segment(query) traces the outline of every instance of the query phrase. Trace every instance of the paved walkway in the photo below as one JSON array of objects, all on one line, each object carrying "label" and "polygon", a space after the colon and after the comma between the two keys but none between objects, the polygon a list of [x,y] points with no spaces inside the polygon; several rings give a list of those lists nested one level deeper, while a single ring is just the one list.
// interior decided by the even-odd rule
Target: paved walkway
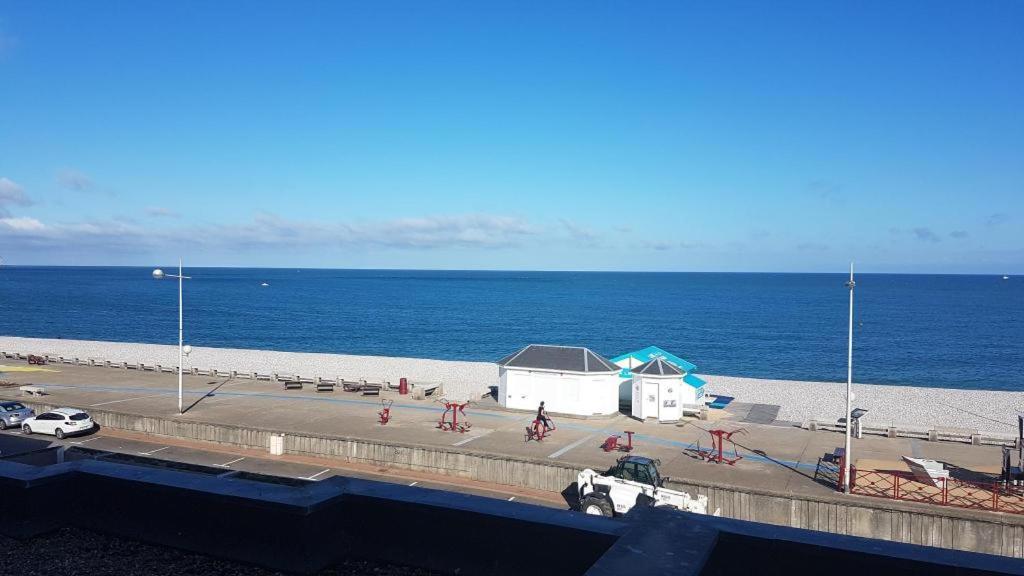
[{"label": "paved walkway", "polygon": [[[152,416],[299,432],[431,445],[458,451],[470,451],[557,461],[598,469],[608,468],[621,454],[604,452],[600,447],[606,436],[633,430],[634,453],[662,460],[662,475],[740,486],[806,494],[826,494],[832,489],[816,474],[819,458],[844,442],[841,433],[811,432],[792,427],[733,421],[690,421],[675,426],[639,422],[623,415],[597,419],[556,419],[557,430],[542,443],[524,441],[524,432],[533,415],[485,408],[485,402],[466,409],[473,428],[465,435],[436,429],[443,408],[436,400],[417,401],[397,395],[384,395],[395,400],[391,422],[385,427],[376,422],[381,400],[345,392],[315,393],[308,384],[301,390],[284,390],[275,383],[187,376],[184,381],[186,414],[177,416],[177,381],[175,375],[106,368],[61,365],[46,372],[6,372],[2,378],[20,384],[30,383],[44,387],[50,395],[41,399],[47,403]],[[898,463],[903,454],[939,460],[965,470],[998,470],[1001,449],[995,447],[872,437],[853,441],[856,458]],[[734,466],[706,463],[696,455],[696,449],[710,446],[708,429],[744,430],[733,437],[742,460]],[[25,400],[16,387],[0,388],[1,398]]]}]

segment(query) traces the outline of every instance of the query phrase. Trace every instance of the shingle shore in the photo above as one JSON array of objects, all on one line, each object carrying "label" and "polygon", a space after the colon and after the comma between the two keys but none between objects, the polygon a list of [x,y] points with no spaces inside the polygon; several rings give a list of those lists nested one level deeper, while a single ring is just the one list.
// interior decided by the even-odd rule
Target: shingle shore
[{"label": "shingle shore", "polygon": [[[403,376],[413,381],[443,383],[448,398],[478,398],[498,382],[498,369],[494,363],[353,355],[194,347],[185,366],[226,371],[296,374],[306,377],[382,378],[394,381]],[[1004,434],[1016,434],[1016,414],[1024,411],[1024,392],[1014,392],[855,384],[855,406],[870,409],[865,421],[874,425],[904,425],[959,428]],[[845,408],[845,384],[701,375],[707,380],[709,393],[736,397],[737,401],[781,406],[778,419],[798,422],[813,418],[838,418]],[[0,336],[0,351],[57,355],[82,358],[98,358],[118,362],[177,365],[178,349],[172,345],[25,338]]]}]

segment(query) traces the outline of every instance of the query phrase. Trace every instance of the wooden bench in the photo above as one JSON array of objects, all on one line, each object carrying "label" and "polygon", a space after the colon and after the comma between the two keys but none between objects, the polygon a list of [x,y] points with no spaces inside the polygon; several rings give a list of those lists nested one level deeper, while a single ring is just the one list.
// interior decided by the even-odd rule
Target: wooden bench
[{"label": "wooden bench", "polygon": [[316,381],[315,386],[316,392],[334,392],[335,383],[334,381],[326,380],[321,380],[317,382]]},{"label": "wooden bench", "polygon": [[44,388],[37,386],[21,386],[19,389],[23,394],[31,396],[39,396],[46,395],[46,392]]},{"label": "wooden bench", "polygon": [[282,383],[284,390],[295,389],[302,389],[303,385],[301,381],[295,380],[283,380]]}]

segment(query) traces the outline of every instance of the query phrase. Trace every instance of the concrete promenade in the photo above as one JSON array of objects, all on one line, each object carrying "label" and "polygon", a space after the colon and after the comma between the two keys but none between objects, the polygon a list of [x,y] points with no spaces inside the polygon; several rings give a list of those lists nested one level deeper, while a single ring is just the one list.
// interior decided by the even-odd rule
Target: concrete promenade
[{"label": "concrete promenade", "polygon": [[[385,379],[395,382],[403,376],[417,382],[443,383],[448,397],[478,398],[498,382],[498,369],[495,363],[321,353],[275,351],[194,346],[185,366],[209,371],[270,374],[275,373],[299,375],[306,378]],[[957,429],[961,432],[995,435],[1016,435],[1016,413],[1024,412],[1024,392],[855,384],[856,406],[869,410],[865,425],[919,429]],[[817,419],[834,421],[845,409],[845,384],[834,382],[816,382],[723,376],[701,374],[707,381],[709,394],[733,396],[737,402],[775,407],[777,420],[795,422]],[[0,351],[77,358],[83,361],[92,358],[114,362],[158,364],[166,368],[178,365],[178,346],[137,343],[31,338],[0,336]],[[836,377],[845,378],[845,371]]]},{"label": "concrete promenade", "polygon": [[[543,442],[524,442],[524,430],[533,415],[490,408],[483,401],[466,409],[473,428],[464,435],[436,429],[443,407],[434,400],[416,401],[406,396],[384,395],[395,400],[390,424],[382,426],[376,422],[381,400],[345,392],[317,393],[308,384],[301,390],[283,390],[279,384],[237,379],[186,376],[185,381],[185,415],[177,416],[176,375],[81,366],[54,365],[43,371],[5,373],[5,378],[13,383],[43,386],[48,394],[38,399],[24,397],[16,387],[0,388],[0,397],[74,407],[196,423],[211,423],[328,437],[369,439],[377,442],[435,447],[449,451],[536,460],[575,467],[608,468],[621,454],[601,451],[600,445],[608,435],[633,430],[634,453],[661,459],[663,474],[695,481],[808,495],[832,493],[832,486],[819,473],[819,458],[843,444],[842,434],[745,423],[696,421],[673,425],[639,422],[625,416],[589,419],[556,418],[557,430]],[[988,474],[999,471],[1000,448],[918,440],[869,437],[854,442],[855,457],[866,467],[898,467],[901,455],[940,460],[967,473]],[[707,430],[718,426],[728,430],[745,429],[734,437],[737,452],[744,457],[737,465],[710,464],[696,457],[697,447],[708,448],[711,438]]]}]

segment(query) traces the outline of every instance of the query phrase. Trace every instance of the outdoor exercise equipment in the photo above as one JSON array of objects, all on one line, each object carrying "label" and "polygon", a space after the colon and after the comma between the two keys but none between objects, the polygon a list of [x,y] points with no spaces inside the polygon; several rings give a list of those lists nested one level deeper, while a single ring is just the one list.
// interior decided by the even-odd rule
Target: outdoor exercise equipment
[{"label": "outdoor exercise equipment", "polygon": [[[718,429],[714,429],[708,431],[712,437],[712,445],[711,449],[701,449],[698,441],[697,453],[700,457],[708,462],[721,463],[732,465],[744,458],[738,454],[735,442],[731,439],[733,435],[739,433],[746,434],[745,429],[740,429],[729,431]],[[729,441],[732,446],[732,451],[735,456],[734,458],[726,458],[724,455],[724,441]]]},{"label": "outdoor exercise equipment", "polygon": [[633,450],[632,439],[634,432],[632,431],[623,431],[627,436],[627,445],[619,444],[619,440],[623,437],[619,434],[608,436],[601,447],[606,452],[618,451],[630,453]]},{"label": "outdoor exercise equipment", "polygon": [[390,419],[390,413],[393,400],[387,399],[381,399],[382,410],[378,412],[379,418],[379,423],[382,425],[387,425]]},{"label": "outdoor exercise equipment", "polygon": [[[445,409],[438,424],[437,428],[446,431],[450,431],[464,433],[471,428],[470,424],[464,410],[470,403],[468,402],[461,403],[449,401],[445,399],[440,399],[440,402],[444,404]],[[460,414],[462,419],[460,420]]]},{"label": "outdoor exercise equipment", "polygon": [[528,442],[532,440],[540,442],[544,440],[555,428],[554,426],[548,427],[542,419],[535,419],[530,425],[526,426],[526,434],[525,441]]}]

